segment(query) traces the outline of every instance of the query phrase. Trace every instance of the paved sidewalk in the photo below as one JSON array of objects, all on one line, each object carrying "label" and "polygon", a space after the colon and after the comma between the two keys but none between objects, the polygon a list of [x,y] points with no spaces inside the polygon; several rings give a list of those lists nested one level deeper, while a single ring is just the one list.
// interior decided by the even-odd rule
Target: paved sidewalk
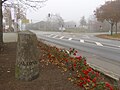
[{"label": "paved sidewalk", "polygon": [[17,33],[3,33],[3,42],[7,43],[8,42],[17,42],[18,33],[17,35]]}]

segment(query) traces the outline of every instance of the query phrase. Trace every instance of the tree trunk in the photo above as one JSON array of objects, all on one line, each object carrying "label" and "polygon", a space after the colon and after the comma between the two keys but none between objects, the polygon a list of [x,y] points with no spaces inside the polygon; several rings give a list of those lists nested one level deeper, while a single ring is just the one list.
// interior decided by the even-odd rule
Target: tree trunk
[{"label": "tree trunk", "polygon": [[114,23],[111,23],[111,35],[113,35],[113,27]]},{"label": "tree trunk", "polygon": [[116,27],[116,35],[117,33],[117,22],[115,23]]},{"label": "tree trunk", "polygon": [[12,25],[12,21],[11,12],[10,10],[9,21],[9,30],[10,32],[13,31]]},{"label": "tree trunk", "polygon": [[3,25],[2,18],[3,20],[2,9],[2,0],[0,0],[0,51],[2,49],[3,41]]},{"label": "tree trunk", "polygon": [[15,76],[18,80],[29,81],[30,81],[38,77],[39,75],[39,54],[37,46],[37,42],[38,43],[36,35],[34,33],[27,31],[22,31],[24,32],[19,32],[18,35],[17,51],[16,61]]}]

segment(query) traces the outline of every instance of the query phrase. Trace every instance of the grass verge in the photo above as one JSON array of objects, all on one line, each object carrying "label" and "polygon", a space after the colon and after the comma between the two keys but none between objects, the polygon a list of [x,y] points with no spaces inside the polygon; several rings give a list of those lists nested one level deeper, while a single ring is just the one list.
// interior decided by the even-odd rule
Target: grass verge
[{"label": "grass verge", "polygon": [[96,35],[97,37],[107,39],[116,40],[120,40],[120,33],[111,35],[107,34],[104,34]]}]

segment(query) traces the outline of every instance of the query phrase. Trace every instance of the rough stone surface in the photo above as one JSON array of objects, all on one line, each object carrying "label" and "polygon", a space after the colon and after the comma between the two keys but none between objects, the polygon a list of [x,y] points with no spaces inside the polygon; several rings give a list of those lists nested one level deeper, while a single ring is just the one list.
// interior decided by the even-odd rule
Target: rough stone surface
[{"label": "rough stone surface", "polygon": [[38,57],[39,55],[37,47],[37,42],[38,44],[37,38],[35,34],[29,31],[22,31],[24,32],[19,32],[18,35],[17,51],[16,61],[15,70],[15,77],[20,80],[29,81],[34,79],[38,77],[39,75],[39,63],[38,59],[40,57]]},{"label": "rough stone surface", "polygon": [[119,77],[118,85],[118,89],[120,90],[120,79]]}]

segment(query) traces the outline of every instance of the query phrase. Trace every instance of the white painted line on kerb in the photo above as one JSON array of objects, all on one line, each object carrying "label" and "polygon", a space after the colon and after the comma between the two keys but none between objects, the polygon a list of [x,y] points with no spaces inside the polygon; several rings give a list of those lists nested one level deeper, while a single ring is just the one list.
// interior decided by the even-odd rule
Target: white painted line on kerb
[{"label": "white painted line on kerb", "polygon": [[52,34],[47,37],[50,37],[54,34]]},{"label": "white painted line on kerb", "polygon": [[84,40],[81,39],[80,42],[83,43],[84,43]]},{"label": "white painted line on kerb", "polygon": [[65,37],[63,36],[58,39],[63,39]]},{"label": "white painted line on kerb", "polygon": [[103,46],[101,43],[97,42],[94,42],[99,46]]},{"label": "white painted line on kerb", "polygon": [[72,38],[67,39],[70,40],[72,40]]},{"label": "white painted line on kerb", "polygon": [[56,35],[52,38],[55,38],[59,35]]}]

